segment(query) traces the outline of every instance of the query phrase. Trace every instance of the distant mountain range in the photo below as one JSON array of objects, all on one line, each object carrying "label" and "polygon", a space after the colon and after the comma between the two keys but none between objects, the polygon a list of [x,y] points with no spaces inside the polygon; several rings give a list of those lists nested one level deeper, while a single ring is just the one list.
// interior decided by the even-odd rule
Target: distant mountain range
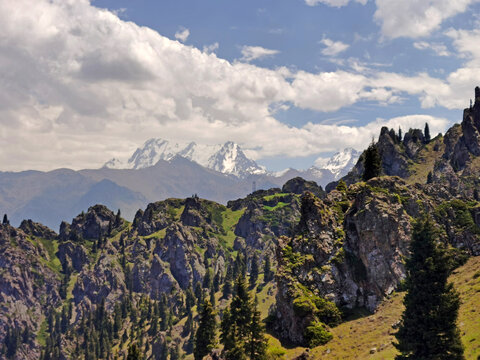
[{"label": "distant mountain range", "polygon": [[289,177],[302,175],[314,180],[318,180],[321,185],[325,185],[330,181],[336,180],[347,174],[357,161],[361,153],[352,148],[347,148],[335,154],[330,158],[319,162],[307,170],[298,170],[290,168],[277,172],[270,172],[264,167],[259,165],[252,159],[248,158],[240,146],[230,140],[224,144],[206,145],[200,145],[194,142],[184,143],[175,143],[159,138],[152,138],[145,142],[143,146],[137,149],[127,161],[114,158],[106,162],[103,167],[111,169],[139,169],[151,167],[161,160],[169,162],[176,156],[180,156],[207,168],[224,174],[231,175],[244,179],[251,175],[265,175],[282,178],[286,175]]},{"label": "distant mountain range", "polygon": [[179,156],[221,173],[243,178],[253,174],[258,175],[267,173],[266,169],[247,157],[238,144],[230,141],[223,144],[209,145],[201,145],[194,142],[184,143],[172,143],[167,140],[157,138],[148,140],[144,143],[143,147],[137,149],[130,158],[126,162],[119,159],[112,159],[104,164],[104,168],[117,169],[140,169],[149,167],[154,165],[160,160],[171,161],[175,156]]},{"label": "distant mountain range", "polygon": [[13,225],[17,225],[24,219],[31,219],[42,223],[56,230],[62,220],[70,221],[73,216],[93,205],[99,203],[115,210],[120,209],[125,218],[131,220],[139,208],[143,208],[150,202],[171,198],[185,198],[193,194],[225,204],[229,200],[244,197],[255,189],[265,189],[282,186],[288,180],[298,176],[315,181],[323,187],[345,175],[357,160],[359,153],[352,149],[346,149],[324,162],[324,167],[313,166],[306,170],[289,169],[276,173],[270,172],[247,157],[238,144],[231,142],[218,145],[179,144],[160,139],[150,139],[126,161],[112,159],[99,169],[74,171],[67,169],[60,169],[48,172],[26,171],[16,173],[8,172],[0,172],[0,213],[7,213]]}]

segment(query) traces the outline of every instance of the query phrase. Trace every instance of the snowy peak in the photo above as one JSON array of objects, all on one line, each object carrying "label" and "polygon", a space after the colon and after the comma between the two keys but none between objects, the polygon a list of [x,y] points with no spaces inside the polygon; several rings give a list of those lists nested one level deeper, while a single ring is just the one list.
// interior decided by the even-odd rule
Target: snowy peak
[{"label": "snowy peak", "polygon": [[242,178],[252,174],[262,174],[266,172],[264,168],[259,166],[256,162],[248,158],[244,153],[238,144],[228,141],[215,153],[208,159],[207,167],[226,174],[231,174]]},{"label": "snowy peak", "polygon": [[142,147],[137,149],[126,163],[114,158],[106,163],[103,167],[119,169],[121,168],[138,169],[149,167],[154,165],[161,160],[170,161],[176,156],[180,156],[203,166],[225,174],[232,175],[243,178],[251,174],[262,174],[266,172],[264,168],[260,166],[253,160],[248,158],[244,153],[238,144],[230,141],[223,144],[210,145],[196,144],[195,142],[183,143],[174,143],[167,140],[157,138],[146,141]]},{"label": "snowy peak", "polygon": [[336,153],[330,158],[326,161],[323,159],[316,162],[316,167],[327,170],[331,171],[334,175],[335,179],[339,179],[351,170],[358,160],[361,153],[356,150],[352,148],[348,148]]}]

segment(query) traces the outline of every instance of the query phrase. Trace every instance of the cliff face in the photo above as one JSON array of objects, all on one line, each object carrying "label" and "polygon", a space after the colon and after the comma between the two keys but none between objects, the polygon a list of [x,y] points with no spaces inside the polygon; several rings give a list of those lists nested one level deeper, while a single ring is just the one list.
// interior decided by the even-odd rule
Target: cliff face
[{"label": "cliff face", "polygon": [[408,246],[411,235],[411,221],[423,212],[432,213],[442,233],[442,241],[456,248],[458,252],[479,255],[480,240],[478,222],[478,203],[451,199],[446,188],[439,185],[424,185],[408,186],[405,181],[397,177],[382,177],[350,186],[346,191],[333,190],[322,200],[308,193],[302,197],[301,219],[293,237],[281,239],[277,253],[278,266],[276,279],[278,285],[276,319],[277,330],[282,337],[299,344],[307,344],[305,337],[307,329],[316,319],[316,309],[305,315],[295,311],[296,305],[303,297],[319,297],[334,302],[339,308],[348,309],[364,307],[373,312],[381,301],[396,289],[405,276],[404,261],[408,254]]}]

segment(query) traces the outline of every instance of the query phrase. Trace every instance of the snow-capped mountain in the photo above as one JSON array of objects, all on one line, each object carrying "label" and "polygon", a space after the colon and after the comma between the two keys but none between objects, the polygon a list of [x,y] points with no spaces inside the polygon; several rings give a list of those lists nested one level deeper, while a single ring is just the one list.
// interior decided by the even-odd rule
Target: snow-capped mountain
[{"label": "snow-capped mountain", "polygon": [[194,142],[186,143],[173,143],[163,139],[150,139],[144,143],[143,147],[137,149],[127,162],[123,162],[117,159],[112,159],[104,164],[103,168],[120,169],[139,169],[149,167],[154,165],[161,160],[170,161],[176,156],[180,156],[210,169],[226,174],[242,178],[252,174],[265,174],[266,170],[254,161],[246,156],[238,144],[230,141],[224,144],[208,145],[198,144]]},{"label": "snow-capped mountain", "polygon": [[358,151],[352,148],[346,148],[341,151],[334,154],[331,158],[327,159],[321,159],[317,160],[313,168],[325,170],[329,170],[334,176],[335,180],[339,179],[348,173],[354,166],[357,162],[361,152]]}]

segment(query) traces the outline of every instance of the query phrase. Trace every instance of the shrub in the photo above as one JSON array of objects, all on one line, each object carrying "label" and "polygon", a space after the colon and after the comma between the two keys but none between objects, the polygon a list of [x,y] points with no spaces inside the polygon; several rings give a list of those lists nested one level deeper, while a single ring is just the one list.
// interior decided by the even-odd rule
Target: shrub
[{"label": "shrub", "polygon": [[305,332],[304,337],[308,346],[311,348],[321,345],[325,344],[333,338],[333,335],[326,329],[324,324],[318,321],[314,321],[306,328]]},{"label": "shrub", "polygon": [[313,314],[316,310],[317,310],[315,304],[308,297],[304,296],[300,296],[293,301],[293,309],[296,315],[302,317]]},{"label": "shrub", "polygon": [[341,313],[337,306],[332,302],[324,299],[320,297],[315,297],[315,305],[317,309],[317,315],[320,320],[324,322],[330,326],[336,325],[340,323],[342,318]]}]

